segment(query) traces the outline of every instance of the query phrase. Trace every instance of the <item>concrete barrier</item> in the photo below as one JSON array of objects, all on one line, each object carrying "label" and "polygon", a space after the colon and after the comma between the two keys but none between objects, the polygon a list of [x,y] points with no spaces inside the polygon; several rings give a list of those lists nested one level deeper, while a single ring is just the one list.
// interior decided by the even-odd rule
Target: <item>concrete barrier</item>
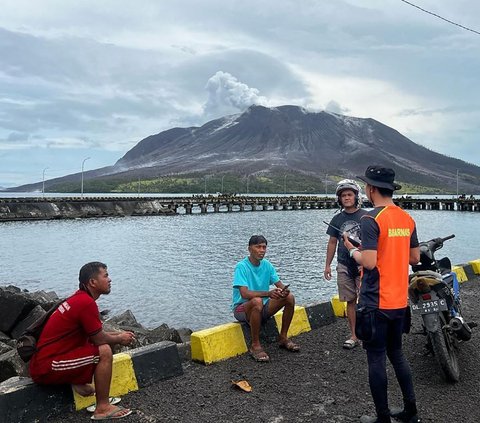
[{"label": "concrete barrier", "polygon": [[[191,333],[191,346],[192,360],[208,364],[223,360],[246,353],[251,340],[250,337],[250,328],[246,323],[234,322]],[[329,323],[336,318],[330,301],[326,303],[316,304],[306,307],[296,306],[293,319],[287,335],[292,337]],[[283,312],[279,311],[262,326],[260,335],[262,340],[266,342],[273,342],[277,339],[282,320]]]},{"label": "concrete barrier", "polygon": [[[95,403],[95,397],[82,397],[71,390],[71,385],[59,386],[38,386],[29,378],[14,377],[0,384],[0,422],[5,423],[30,423],[46,421],[50,418],[75,409],[79,410]],[[144,387],[153,382],[176,376],[182,375],[183,371],[176,343],[168,341],[161,342],[114,355],[110,396],[120,396]]]}]

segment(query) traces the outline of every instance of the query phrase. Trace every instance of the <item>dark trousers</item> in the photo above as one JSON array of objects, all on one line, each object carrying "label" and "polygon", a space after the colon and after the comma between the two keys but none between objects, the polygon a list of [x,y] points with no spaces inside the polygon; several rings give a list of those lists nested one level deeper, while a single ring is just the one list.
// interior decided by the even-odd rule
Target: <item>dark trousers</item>
[{"label": "dark trousers", "polygon": [[386,357],[387,355],[393,367],[402,392],[404,402],[415,402],[415,396],[410,368],[406,360],[402,350],[402,336],[404,325],[404,317],[405,313],[397,309],[397,313],[387,313],[377,310],[375,322],[375,331],[374,338],[369,342],[364,342],[363,344],[367,354],[369,373],[369,383],[376,410],[378,416],[385,416],[389,414],[387,387]]}]

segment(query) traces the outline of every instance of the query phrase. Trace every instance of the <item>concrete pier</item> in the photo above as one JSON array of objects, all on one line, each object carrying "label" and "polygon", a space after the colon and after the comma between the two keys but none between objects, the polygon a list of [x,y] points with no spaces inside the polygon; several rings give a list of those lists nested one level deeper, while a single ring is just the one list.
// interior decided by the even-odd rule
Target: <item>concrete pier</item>
[{"label": "concrete pier", "polygon": [[[202,213],[200,214],[213,213],[255,211],[333,209],[338,207],[335,198],[318,196],[283,196],[279,197],[249,196],[230,196],[197,195],[185,197],[94,197],[82,198],[78,197],[38,198],[6,198],[0,199],[0,221],[61,219],[95,217],[108,217],[185,214]],[[480,199],[470,198],[434,199],[413,199],[409,197],[394,198],[394,203],[407,210],[437,210],[475,212],[480,211]]]}]

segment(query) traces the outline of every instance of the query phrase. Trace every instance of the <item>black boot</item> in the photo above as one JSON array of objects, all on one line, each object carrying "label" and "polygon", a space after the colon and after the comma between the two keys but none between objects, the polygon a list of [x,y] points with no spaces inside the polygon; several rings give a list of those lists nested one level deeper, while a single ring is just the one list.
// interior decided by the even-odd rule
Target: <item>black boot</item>
[{"label": "black boot", "polygon": [[405,423],[421,423],[417,413],[417,408],[415,402],[405,402],[403,410],[399,408],[392,408],[390,414],[392,417]]}]

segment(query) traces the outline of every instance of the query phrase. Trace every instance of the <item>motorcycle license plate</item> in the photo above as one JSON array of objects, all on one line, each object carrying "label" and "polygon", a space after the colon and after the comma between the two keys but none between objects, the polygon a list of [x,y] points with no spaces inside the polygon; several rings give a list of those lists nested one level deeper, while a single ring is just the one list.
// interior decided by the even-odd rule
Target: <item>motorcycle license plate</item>
[{"label": "motorcycle license plate", "polygon": [[415,304],[411,304],[411,309],[414,314],[422,314],[420,315],[434,313],[441,311],[444,311],[448,309],[445,299],[433,299],[431,300],[422,300]]}]

